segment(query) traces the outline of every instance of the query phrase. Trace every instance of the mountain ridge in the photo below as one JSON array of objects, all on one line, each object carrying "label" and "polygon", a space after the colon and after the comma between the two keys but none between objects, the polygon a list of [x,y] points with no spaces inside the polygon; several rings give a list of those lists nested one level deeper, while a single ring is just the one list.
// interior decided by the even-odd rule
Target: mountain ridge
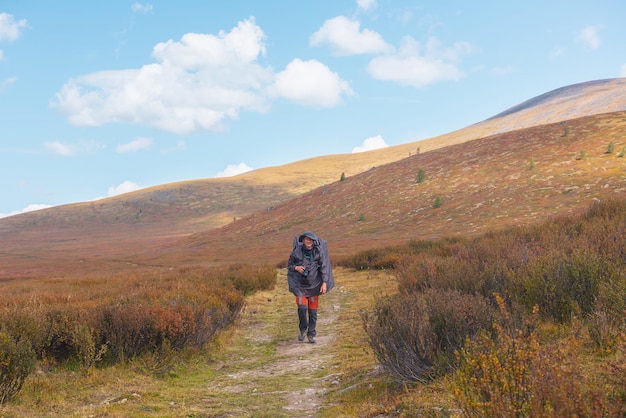
[{"label": "mountain ridge", "polygon": [[[587,162],[601,154],[609,137],[614,137],[618,151],[624,138],[617,133],[607,133],[606,127],[597,128],[601,123],[616,125],[624,115],[616,112],[626,109],[626,79],[611,79],[573,85],[547,93],[484,121],[438,137],[359,154],[340,154],[317,157],[280,166],[260,169],[231,178],[195,180],[158,186],[99,201],[67,205],[0,219],[0,240],[3,250],[0,256],[0,277],[15,275],[70,273],[72,269],[85,270],[83,260],[88,259],[95,265],[88,270],[117,266],[177,264],[174,254],[189,251],[188,255],[178,257],[179,262],[202,262],[203,236],[216,238],[217,242],[229,242],[229,236],[239,236],[247,230],[259,235],[271,235],[278,240],[286,235],[255,230],[244,222],[263,222],[290,206],[320,204],[311,196],[339,198],[341,188],[355,181],[366,187],[350,192],[339,199],[346,208],[343,218],[364,217],[356,226],[361,230],[369,228],[366,210],[362,214],[349,209],[359,199],[349,193],[365,194],[368,181],[382,184],[378,195],[384,195],[386,189],[393,189],[393,181],[373,180],[381,174],[393,179],[402,166],[419,163],[444,165],[455,174],[463,165],[468,173],[476,169],[475,155],[481,155],[502,168],[502,163],[480,151],[479,146],[495,148],[504,143],[509,144],[505,152],[511,154],[529,137],[549,128],[550,145],[535,142],[535,147],[554,146],[554,139],[563,134],[561,124],[574,120],[586,121],[571,124],[572,133],[567,139],[567,157],[558,163],[565,166],[575,164],[577,151],[571,149],[584,138],[578,131],[597,130]],[[292,232],[299,228],[314,226],[326,232],[345,248],[351,246],[307,213],[299,219],[297,211],[291,209],[288,215],[292,220],[268,229]],[[368,245],[394,241],[385,237],[384,226],[376,225],[376,230],[381,232],[369,234]],[[411,175],[407,169],[401,173],[403,183],[414,183],[418,167],[413,165]],[[218,263],[232,260],[218,253],[203,258]],[[380,201],[380,205],[392,213],[399,211],[393,202]],[[472,157],[456,162],[449,155],[457,153]],[[250,251],[259,246],[260,241],[250,240]],[[222,250],[231,253],[236,243],[230,242],[231,247]],[[334,215],[329,213],[321,216],[329,221]],[[56,264],[61,262],[69,263],[60,270]],[[587,167],[582,173],[597,175]],[[274,261],[278,259],[278,249],[273,249]],[[342,173],[346,174],[346,182],[339,182]],[[605,115],[594,120],[590,115]],[[496,171],[487,174],[493,176],[502,174]],[[570,118],[583,113],[583,118]],[[172,250],[182,244],[184,249]],[[166,257],[158,256],[164,249]]]}]

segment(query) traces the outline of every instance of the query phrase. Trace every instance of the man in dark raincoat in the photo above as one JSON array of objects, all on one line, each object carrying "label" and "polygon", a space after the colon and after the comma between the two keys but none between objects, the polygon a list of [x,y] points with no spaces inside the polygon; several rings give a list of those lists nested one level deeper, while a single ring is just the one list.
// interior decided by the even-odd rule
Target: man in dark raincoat
[{"label": "man in dark raincoat", "polygon": [[319,296],[328,292],[334,287],[334,280],[328,251],[327,242],[309,230],[298,237],[294,237],[293,249],[288,259],[288,279],[289,291],[295,295],[298,308],[299,328],[298,341],[304,341],[305,335],[310,343],[316,343],[316,327]]}]

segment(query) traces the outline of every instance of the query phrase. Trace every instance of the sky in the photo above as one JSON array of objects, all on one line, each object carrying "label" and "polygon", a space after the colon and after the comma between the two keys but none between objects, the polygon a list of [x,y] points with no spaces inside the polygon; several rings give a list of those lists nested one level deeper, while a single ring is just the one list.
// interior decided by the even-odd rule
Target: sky
[{"label": "sky", "polygon": [[279,0],[84,1],[0,0],[0,217],[66,204],[92,201],[166,183],[227,176],[329,154],[347,154],[413,142],[451,132],[486,119],[527,100],[557,88],[592,80],[626,77],[626,2],[622,0],[527,0],[522,2],[467,0],[331,0],[309,1]]}]

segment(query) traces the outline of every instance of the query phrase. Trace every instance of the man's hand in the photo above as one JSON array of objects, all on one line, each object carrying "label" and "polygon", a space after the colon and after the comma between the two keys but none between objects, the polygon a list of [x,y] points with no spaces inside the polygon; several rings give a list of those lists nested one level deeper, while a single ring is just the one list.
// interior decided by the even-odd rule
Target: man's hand
[{"label": "man's hand", "polygon": [[325,294],[327,290],[327,286],[326,282],[323,282],[322,287],[321,285],[320,292],[321,294]]}]

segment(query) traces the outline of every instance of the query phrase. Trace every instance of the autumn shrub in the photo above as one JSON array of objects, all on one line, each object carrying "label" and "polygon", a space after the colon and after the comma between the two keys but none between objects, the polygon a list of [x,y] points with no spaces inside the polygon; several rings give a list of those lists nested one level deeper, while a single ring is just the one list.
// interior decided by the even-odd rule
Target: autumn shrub
[{"label": "autumn shrub", "polygon": [[494,336],[482,331],[475,339],[468,338],[463,348],[459,351],[458,358],[460,364],[455,376],[454,394],[465,417],[551,417],[574,416],[606,416],[607,404],[604,393],[598,389],[591,389],[585,384],[578,366],[577,356],[580,351],[577,340],[572,338],[562,345],[541,345],[534,332],[525,332],[515,327],[507,313],[503,302],[500,298],[501,320],[493,324]]},{"label": "autumn shrub", "polygon": [[[527,320],[532,317],[554,326],[581,324],[590,340],[602,355],[615,353],[626,319],[626,200],[595,203],[583,214],[560,217],[541,224],[488,233],[471,240],[414,241],[403,247],[389,247],[381,251],[364,251],[354,257],[361,265],[372,266],[384,255],[394,253],[399,257],[394,269],[399,291],[397,296],[378,299],[372,312],[362,316],[370,344],[379,362],[394,376],[403,380],[425,381],[459,365],[449,354],[462,346],[467,338],[481,333],[480,337],[470,338],[468,343],[473,351],[473,367],[484,367],[474,370],[467,380],[506,378],[510,380],[495,382],[509,389],[523,384],[506,374],[519,363],[526,374],[517,378],[531,379],[532,386],[527,392],[491,393],[483,387],[465,395],[479,403],[491,398],[512,403],[490,410],[504,415],[510,413],[549,415],[550,403],[569,415],[597,413],[593,402],[600,402],[599,393],[579,385],[577,369],[569,368],[570,353],[553,352],[532,340],[537,322]],[[501,316],[500,304],[506,309],[506,327],[495,328],[489,321]],[[580,409],[567,409],[567,398],[580,400]],[[554,371],[542,371],[540,364],[548,364]],[[520,347],[521,352],[506,352]],[[533,403],[540,398],[544,404]]]},{"label": "autumn shrub", "polygon": [[5,304],[4,308],[0,311],[0,323],[7,334],[14,336],[18,336],[25,341],[29,342],[34,352],[40,354],[44,351],[46,336],[44,333],[46,314],[42,306],[38,307],[34,307],[14,301],[11,303]]},{"label": "autumn shrub", "polygon": [[626,329],[626,279],[623,277],[617,277],[600,284],[598,295],[594,312],[589,317],[587,322],[588,326],[589,335],[596,348],[605,352],[612,352],[618,345],[622,330]]},{"label": "autumn shrub", "polygon": [[189,267],[167,270],[145,270],[99,278],[63,279],[46,279],[29,281],[8,290],[0,298],[0,324],[9,336],[17,336],[31,347],[37,357],[47,364],[68,362],[88,371],[99,364],[110,364],[134,358],[164,349],[165,343],[170,351],[202,347],[214,337],[216,333],[232,324],[237,318],[245,303],[245,294],[259,290],[273,288],[277,272],[273,267],[240,265],[224,269],[209,269],[202,267]]},{"label": "autumn shrub", "polygon": [[396,268],[398,263],[406,256],[415,255],[434,255],[444,257],[456,253],[459,243],[465,241],[459,238],[444,238],[440,240],[411,240],[405,245],[398,245],[383,247],[366,249],[343,257],[336,260],[337,265],[358,270],[377,269],[391,269]]},{"label": "autumn shrub", "polygon": [[275,269],[269,266],[264,265],[233,264],[218,272],[220,279],[233,284],[236,289],[247,295],[259,290],[267,290],[272,289],[276,281],[277,273]]},{"label": "autumn shrub", "polygon": [[400,294],[395,296],[377,299],[373,312],[365,314],[362,317],[369,344],[381,365],[392,375],[400,380],[425,382],[454,369],[454,352],[461,347],[466,338],[474,335],[491,324],[493,312],[488,301],[483,297],[464,294],[454,290],[428,289],[421,295]]},{"label": "autumn shrub", "polygon": [[519,294],[521,303],[528,307],[538,305],[542,307],[542,314],[544,318],[564,322],[570,321],[573,315],[581,315],[587,317],[594,312],[602,284],[611,282],[619,279],[619,274],[612,266],[610,260],[606,260],[602,255],[587,251],[575,251],[571,254],[566,254],[542,256],[536,257],[521,275],[520,279],[523,289]]},{"label": "autumn shrub", "polygon": [[385,247],[381,248],[378,248],[363,250],[351,256],[348,256],[338,260],[337,264],[341,266],[352,268],[359,270],[366,270],[371,269],[376,270],[389,269],[393,269],[401,256],[399,249],[394,247]]},{"label": "autumn shrub", "polygon": [[158,304],[142,303],[132,303],[113,306],[100,306],[97,310],[95,326],[100,330],[99,344],[107,346],[107,359],[114,361],[123,361],[160,349],[166,340],[172,349],[178,350],[188,347],[201,347],[206,343],[221,329],[233,323],[244,304],[243,295],[239,292],[218,287],[193,296],[192,298],[179,295],[169,300],[164,300]]},{"label": "autumn shrub", "polygon": [[53,358],[61,360],[66,360],[74,354],[74,329],[78,321],[78,310],[72,305],[65,306],[61,305],[51,307],[45,308],[45,317],[43,325],[43,338],[44,344],[42,348],[42,353]]},{"label": "autumn shrub", "polygon": [[88,323],[80,321],[76,323],[72,330],[72,342],[74,354],[82,370],[87,373],[91,371],[103,358],[108,348],[108,344],[98,344],[98,334]]},{"label": "autumn shrub", "polygon": [[610,389],[608,395],[610,412],[610,416],[626,416],[626,333],[622,332],[619,337],[618,348],[616,358],[609,363],[608,383],[610,384]]},{"label": "autumn shrub", "polygon": [[16,341],[10,336],[4,333],[0,333],[0,405],[11,400],[20,390],[25,380],[34,368],[35,362],[35,356],[29,343],[23,339],[19,339]]},{"label": "autumn shrub", "polygon": [[425,305],[423,300],[414,300],[408,303],[399,298],[388,297],[377,299],[372,313],[363,313],[362,318],[365,331],[368,337],[368,342],[380,364],[392,375],[401,380],[426,382],[436,377],[434,370],[435,354],[437,349],[425,311]]}]

